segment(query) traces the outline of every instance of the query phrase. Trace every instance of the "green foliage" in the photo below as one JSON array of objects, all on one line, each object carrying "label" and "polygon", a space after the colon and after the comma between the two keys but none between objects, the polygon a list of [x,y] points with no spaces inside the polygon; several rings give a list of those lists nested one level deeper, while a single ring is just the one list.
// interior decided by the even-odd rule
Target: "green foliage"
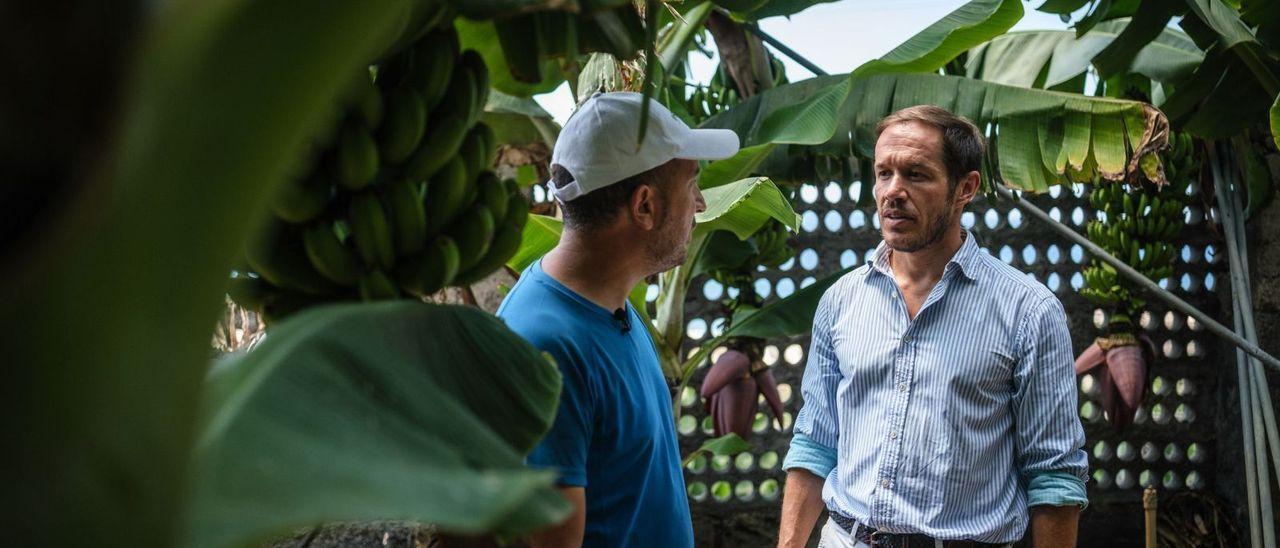
[{"label": "green foliage", "polygon": [[701,189],[706,190],[746,178],[756,171],[762,163],[777,146],[773,143],[766,143],[744,148],[730,158],[713,162],[703,167],[699,175],[698,185]]},{"label": "green foliage", "polygon": [[523,145],[538,142],[544,143],[548,148],[552,148],[559,133],[559,128],[550,115],[532,98],[513,96],[494,89],[490,92],[481,121],[493,130],[498,144],[506,144]]},{"label": "green foliage", "polygon": [[[966,76],[990,82],[1023,87],[1046,89],[1063,84],[1085,73],[1091,64],[1097,64],[1099,71],[1103,71],[1102,63],[1108,63],[1108,52],[1140,22],[1124,19],[1100,23],[1082,37],[1071,31],[1025,31],[1008,33],[997,37],[971,50],[966,61]],[[1162,27],[1154,38],[1142,44],[1141,48],[1127,55],[1124,66],[1111,72],[1131,72],[1143,75],[1161,84],[1172,84],[1189,75],[1203,61],[1204,55],[1185,34],[1176,30]]]},{"label": "green foliage", "polygon": [[316,308],[282,322],[254,351],[216,365],[206,385],[205,410],[195,452],[195,475],[184,543],[196,547],[240,546],[331,520],[397,519],[432,524],[451,532],[520,534],[562,518],[570,509],[552,488],[553,474],[525,469],[522,459],[551,425],[561,387],[557,368],[494,317],[472,308],[430,305],[400,301],[363,305],[335,305]]},{"label": "green foliage", "polygon": [[706,208],[704,212],[697,214],[695,233],[704,234],[718,230],[727,230],[744,239],[752,235],[771,219],[777,220],[793,231],[798,231],[800,219],[787,200],[773,183],[764,177],[755,177],[708,189],[703,192]]},{"label": "green foliage", "polygon": [[929,72],[936,71],[965,51],[1004,33],[1021,19],[1023,10],[1020,0],[972,0],[945,16],[898,46],[883,57],[867,62],[852,72],[853,77],[892,73]]},{"label": "green foliage", "polygon": [[88,538],[103,546],[157,546],[171,543],[182,502],[197,400],[213,320],[223,305],[228,276],[253,217],[266,211],[269,198],[307,138],[323,126],[352,73],[387,49],[424,3],[390,0],[315,4],[214,1],[159,5],[148,35],[140,41],[115,135],[99,149],[109,161],[87,160],[59,193],[60,215],[42,219],[3,289],[5,330],[24,335],[8,344],[6,360],[29,372],[7,382],[5,427],[15,448],[1,466],[17,519],[24,522],[7,540],[17,545],[76,545]]},{"label": "green foliage", "polygon": [[999,139],[992,139],[988,148],[989,174],[995,174],[1007,184],[1025,190],[1042,191],[1067,179],[1090,182],[1096,174],[1113,179],[1131,177],[1138,172],[1140,158],[1163,146],[1165,120],[1160,112],[1140,102],[1004,86],[960,77],[923,74],[861,76],[852,80],[842,75],[817,78],[774,88],[744,101],[741,106],[709,120],[703,126],[735,129],[746,146],[760,143],[759,123],[787,106],[803,103],[812,97],[851,83],[851,90],[836,116],[839,122],[832,138],[814,148],[818,153],[841,154],[851,150],[863,159],[873,157],[875,139],[873,128],[880,119],[897,109],[919,104],[935,104],[972,120],[981,128],[989,124],[998,127]]}]

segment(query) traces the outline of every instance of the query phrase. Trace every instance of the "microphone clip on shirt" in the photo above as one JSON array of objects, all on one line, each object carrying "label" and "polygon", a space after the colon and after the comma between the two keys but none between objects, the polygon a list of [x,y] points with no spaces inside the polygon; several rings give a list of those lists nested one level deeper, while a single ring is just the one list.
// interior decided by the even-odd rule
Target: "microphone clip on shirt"
[{"label": "microphone clip on shirt", "polygon": [[629,317],[625,308],[617,308],[613,313],[613,319],[620,324],[620,326],[622,333],[628,333],[630,330],[630,324]]}]

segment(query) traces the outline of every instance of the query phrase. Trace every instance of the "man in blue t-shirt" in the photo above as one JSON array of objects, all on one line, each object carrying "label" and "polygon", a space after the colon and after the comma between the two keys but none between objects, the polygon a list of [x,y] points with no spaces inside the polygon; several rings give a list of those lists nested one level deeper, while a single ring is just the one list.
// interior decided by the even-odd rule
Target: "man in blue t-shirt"
[{"label": "man in blue t-shirt", "polygon": [[565,382],[553,428],[528,457],[529,465],[558,471],[560,490],[575,508],[573,514],[561,524],[531,536],[534,548],[571,546],[632,547],[691,547],[694,539],[671,409],[672,399],[652,341],[637,312],[627,302],[628,293],[644,278],[683,263],[696,214],[706,207],[697,185],[698,161],[727,158],[738,150],[737,134],[726,130],[692,130],[657,102],[650,103],[644,143],[637,144],[643,99],[638,93],[601,93],[587,100],[567,122],[553,151],[550,186],[563,211],[564,231],[557,246],[523,273],[497,312],[510,328],[555,359]]}]

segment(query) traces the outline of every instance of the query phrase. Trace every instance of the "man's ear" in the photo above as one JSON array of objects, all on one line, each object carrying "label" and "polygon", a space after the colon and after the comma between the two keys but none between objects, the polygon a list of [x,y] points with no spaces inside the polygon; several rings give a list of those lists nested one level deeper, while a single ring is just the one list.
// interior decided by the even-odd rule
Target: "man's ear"
[{"label": "man's ear", "polygon": [[959,182],[956,191],[956,205],[963,206],[967,205],[976,195],[980,187],[981,179],[979,172],[975,171],[971,171]]},{"label": "man's ear", "polygon": [[639,184],[633,192],[629,204],[629,214],[638,226],[645,230],[653,230],[657,227],[659,202],[654,185],[644,184]]}]

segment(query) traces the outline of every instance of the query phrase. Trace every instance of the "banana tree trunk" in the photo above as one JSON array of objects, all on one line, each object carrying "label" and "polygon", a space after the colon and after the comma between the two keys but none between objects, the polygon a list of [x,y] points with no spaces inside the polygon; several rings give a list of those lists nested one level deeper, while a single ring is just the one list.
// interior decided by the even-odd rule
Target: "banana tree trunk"
[{"label": "banana tree trunk", "polygon": [[712,35],[723,65],[734,83],[740,97],[745,99],[759,92],[773,87],[772,68],[766,51],[760,37],[749,31],[744,26],[718,11],[711,13],[705,24]]}]

